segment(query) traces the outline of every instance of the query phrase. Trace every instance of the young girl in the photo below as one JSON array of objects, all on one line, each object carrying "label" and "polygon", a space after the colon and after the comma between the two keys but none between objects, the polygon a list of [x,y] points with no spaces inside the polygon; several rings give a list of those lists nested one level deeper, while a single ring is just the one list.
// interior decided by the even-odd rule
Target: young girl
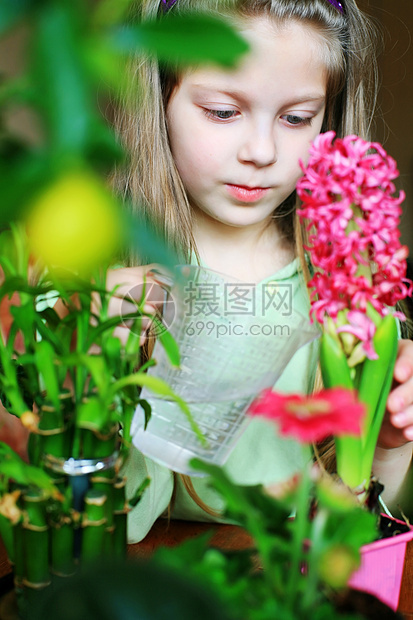
[{"label": "young girl", "polygon": [[[310,306],[304,278],[307,272],[300,229],[295,216],[295,185],[301,174],[299,159],[306,161],[311,141],[321,132],[333,129],[338,135],[357,134],[368,140],[375,99],[374,39],[369,23],[353,0],[176,0],[142,0],[140,19],[163,18],[166,11],[204,10],[231,20],[250,45],[250,52],[230,71],[211,66],[179,71],[143,57],[135,61],[132,78],[139,81],[141,100],[129,103],[118,127],[130,156],[128,172],[116,174],[116,186],[163,229],[185,262],[196,262],[245,282],[261,283],[272,279],[292,286],[294,307],[306,315]],[[130,515],[129,540],[142,540],[157,517],[171,507],[172,517],[195,520],[220,520],[221,499],[208,488],[208,479],[178,476],[134,451],[127,474],[130,494],[148,474],[152,481],[141,502]],[[413,342],[401,340],[394,374],[395,382],[376,453],[374,472],[385,485],[384,499],[392,507],[402,504],[410,473],[413,433]],[[234,480],[241,484],[273,484],[289,477],[301,467],[300,449],[294,442],[279,438],[267,423],[253,419],[224,466]],[[313,391],[317,356],[316,342],[302,348],[292,360],[275,386],[280,391]],[[121,283],[118,302],[113,304],[113,314],[119,313],[122,295],[138,289],[145,276],[151,281],[151,266],[118,269],[110,273],[108,288]],[[128,265],[144,264],[142,258],[130,257]]]}]

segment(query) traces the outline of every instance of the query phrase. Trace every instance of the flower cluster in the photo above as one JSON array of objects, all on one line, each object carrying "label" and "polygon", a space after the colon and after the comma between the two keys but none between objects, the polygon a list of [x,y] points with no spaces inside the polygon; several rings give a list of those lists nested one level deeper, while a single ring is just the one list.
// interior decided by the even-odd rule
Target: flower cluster
[{"label": "flower cluster", "polygon": [[[309,246],[313,263],[317,270],[309,284],[311,290],[312,307],[311,314],[322,324],[326,315],[334,319],[342,309],[365,313],[369,303],[384,317],[389,308],[412,292],[411,282],[406,277],[406,260],[408,249],[400,244],[398,226],[401,213],[400,204],[405,197],[402,191],[398,197],[394,197],[395,187],[393,181],[398,175],[396,163],[385,151],[380,144],[367,142],[356,136],[348,136],[342,139],[335,139],[335,133],[331,131],[317,136],[311,148],[308,166],[301,165],[305,175],[298,181],[297,192],[304,205],[299,211],[300,220],[308,220]],[[372,274],[370,266],[373,262],[375,266]]]}]

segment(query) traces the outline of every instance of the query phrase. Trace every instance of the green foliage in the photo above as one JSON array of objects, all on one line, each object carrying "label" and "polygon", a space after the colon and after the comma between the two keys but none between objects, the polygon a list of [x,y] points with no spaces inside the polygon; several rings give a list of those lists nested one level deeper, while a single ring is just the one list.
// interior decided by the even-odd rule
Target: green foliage
[{"label": "green foliage", "polygon": [[122,51],[136,51],[136,49],[144,49],[154,54],[159,60],[169,63],[176,63],[185,65],[197,63],[214,63],[229,67],[233,67],[240,56],[248,51],[248,45],[233,29],[228,23],[208,15],[197,14],[177,15],[172,13],[160,20],[142,23],[135,26],[124,27],[117,32],[114,37],[114,44]]},{"label": "green foliage", "polygon": [[0,441],[0,479],[5,480],[12,479],[16,484],[29,487],[33,486],[44,491],[45,496],[57,495],[58,491],[56,487],[52,482],[51,478],[41,469],[28,464],[21,459],[6,443]]},{"label": "green foliage", "polygon": [[[0,4],[0,36],[19,23],[24,22],[28,36],[28,51],[22,75],[3,82],[0,86],[0,127],[2,127],[2,111],[10,113],[14,107],[29,106],[38,119],[42,137],[36,150],[19,137],[3,132],[0,142],[0,194],[2,198],[0,221],[6,223],[22,214],[32,200],[52,178],[73,165],[87,165],[99,172],[109,170],[123,158],[123,153],[101,109],[102,102],[114,94],[120,94],[124,89],[125,72],[122,68],[128,55],[138,51],[154,53],[162,60],[187,64],[215,62],[225,66],[232,66],[247,49],[247,45],[226,22],[204,15],[168,16],[158,21],[131,25],[126,21],[130,0],[119,2],[108,1],[96,3],[67,0],[3,0]],[[138,225],[133,233],[135,242],[150,244],[152,253],[156,247],[162,247],[153,235],[147,239]]]},{"label": "green foliage", "polygon": [[[352,498],[345,509],[344,502],[338,502],[338,509],[331,500],[327,507],[323,501],[319,501],[315,514],[310,517],[308,513],[308,498],[319,496],[319,482],[309,482],[304,473],[303,481],[281,500],[267,495],[261,486],[245,487],[234,484],[221,469],[194,459],[191,466],[210,475],[212,485],[222,496],[226,505],[225,516],[251,534],[254,547],[243,551],[227,552],[211,547],[209,534],[188,541],[173,550],[161,549],[156,552],[155,559],[175,572],[192,575],[212,588],[228,614],[236,620],[267,620],[273,618],[284,620],[306,620],[310,617],[319,620],[347,617],[336,612],[330,597],[334,592],[323,567],[328,552],[343,549],[350,562],[358,560],[360,546],[372,541],[376,535],[376,517],[365,510]],[[304,513],[291,520],[293,507],[301,505],[303,491],[306,509]],[[349,574],[339,575],[338,589],[345,587]],[[299,563],[295,566],[294,557],[297,542],[299,551]],[[349,568],[354,570],[355,564],[351,563]]]},{"label": "green foliage", "polygon": [[26,15],[28,11],[34,4],[36,0],[3,0],[0,4],[0,34],[7,32],[9,28],[13,27],[16,23]]}]

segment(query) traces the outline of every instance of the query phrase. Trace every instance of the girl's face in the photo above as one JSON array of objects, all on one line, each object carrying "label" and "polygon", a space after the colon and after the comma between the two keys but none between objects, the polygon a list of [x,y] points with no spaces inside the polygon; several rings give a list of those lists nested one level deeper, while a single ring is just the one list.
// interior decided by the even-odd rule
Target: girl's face
[{"label": "girl's face", "polygon": [[172,95],[167,108],[168,130],[172,152],[199,226],[206,218],[210,224],[260,229],[266,226],[273,212],[292,192],[301,173],[298,160],[307,161],[309,144],[321,130],[325,106],[327,75],[322,59],[322,43],[316,31],[295,23],[276,30],[268,18],[254,18],[242,32],[252,49],[235,71],[227,71],[216,68],[203,68],[186,73]]}]

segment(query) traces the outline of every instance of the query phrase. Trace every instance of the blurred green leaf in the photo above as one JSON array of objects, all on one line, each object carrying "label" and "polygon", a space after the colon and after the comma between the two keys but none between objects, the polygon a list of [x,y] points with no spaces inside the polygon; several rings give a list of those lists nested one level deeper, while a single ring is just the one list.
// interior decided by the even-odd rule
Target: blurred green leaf
[{"label": "blurred green leaf", "polygon": [[335,512],[331,511],[329,517],[324,538],[330,546],[336,543],[339,544],[345,542],[346,545],[357,551],[359,550],[362,545],[372,542],[377,536],[377,516],[369,512],[361,506],[344,513],[339,511]]},{"label": "blurred green leaf", "polygon": [[32,79],[37,89],[38,103],[43,109],[52,141],[58,149],[73,151],[82,150],[85,144],[89,124],[91,120],[91,113],[87,82],[82,66],[80,50],[81,42],[74,14],[65,3],[46,3],[37,11],[32,53]]},{"label": "blurred green leaf", "polygon": [[96,6],[93,18],[93,24],[100,26],[111,26],[124,19],[129,9],[136,0],[101,0]]},{"label": "blurred green leaf", "polygon": [[43,154],[20,150],[9,150],[7,144],[11,147],[11,142],[6,144],[2,142],[0,149],[0,193],[1,199],[0,224],[7,224],[21,217],[28,203],[50,180],[53,174],[53,167],[49,159]]},{"label": "blurred green leaf", "polygon": [[192,429],[197,436],[199,440],[203,445],[207,445],[207,442],[194,419],[188,406],[185,401],[172,390],[168,384],[159,378],[142,372],[139,372],[122,378],[116,381],[110,386],[110,390],[113,395],[128,386],[135,385],[142,387],[146,387],[154,393],[164,398],[174,401],[179,407],[187,419]]},{"label": "blurred green leaf", "polygon": [[83,50],[86,38],[80,18],[80,11],[76,12],[77,4],[48,2],[37,11],[34,37],[32,45],[32,61],[31,73],[32,81],[36,86],[38,107],[42,110],[52,148],[66,158],[72,154],[83,155],[94,160],[106,161],[113,164],[120,155],[121,151],[113,134],[97,110],[96,94],[93,89],[99,78],[90,74]]},{"label": "blurred green leaf", "polygon": [[270,534],[275,533],[282,538],[288,537],[288,531],[286,526],[291,510],[280,501],[264,493],[262,485],[250,486],[241,486],[234,483],[220,467],[202,461],[198,459],[191,459],[191,467],[207,474],[211,477],[211,484],[226,501],[226,515],[230,520],[235,520],[249,531],[257,535],[257,525],[263,534],[266,530]]},{"label": "blurred green leaf", "polygon": [[56,410],[56,411],[60,411],[60,403],[59,396],[61,389],[57,377],[56,367],[54,362],[55,358],[55,353],[52,344],[46,340],[42,340],[36,344],[35,359],[36,367],[43,379],[45,389],[47,393],[47,400],[51,402]]},{"label": "blurred green leaf", "polygon": [[115,336],[110,336],[105,338],[104,342],[102,345],[102,352],[108,360],[108,365],[112,370],[115,375],[119,375],[122,356],[122,346],[120,340]]},{"label": "blurred green leaf", "polygon": [[0,5],[0,35],[12,27],[27,14],[28,10],[35,4],[35,0],[1,0]]},{"label": "blurred green leaf", "polygon": [[149,422],[151,416],[152,408],[149,402],[144,399],[139,399],[136,404],[141,406],[144,412],[145,418],[144,430],[146,430],[148,422]]},{"label": "blurred green leaf", "polygon": [[18,484],[23,485],[33,485],[44,490],[47,494],[51,495],[57,493],[57,488],[53,485],[52,480],[43,470],[28,464],[23,461],[7,444],[0,442],[0,475],[13,480]]},{"label": "blurred green leaf", "polygon": [[12,314],[14,321],[16,327],[22,331],[25,342],[29,343],[33,342],[33,336],[36,316],[33,300],[30,299],[29,301],[19,306],[15,305],[10,306],[10,313]]},{"label": "blurred green leaf", "polygon": [[80,353],[82,354],[73,353],[66,358],[66,361],[76,367],[87,369],[90,373],[94,384],[95,385],[102,399],[101,404],[103,399],[104,399],[109,387],[107,384],[108,374],[106,363],[104,358],[99,355],[91,355]]},{"label": "blurred green leaf", "polygon": [[151,479],[149,478],[145,478],[138,488],[133,496],[129,499],[128,500],[128,504],[132,507],[136,506],[139,502],[143,495],[146,488],[150,485]]},{"label": "blurred green leaf", "polygon": [[158,263],[170,268],[172,271],[176,264],[181,262],[173,248],[167,242],[164,235],[150,222],[144,216],[128,214],[125,218],[124,225],[125,237],[124,239],[125,247],[129,248],[132,252],[138,249],[140,258],[142,258],[142,264]]},{"label": "blurred green leaf", "polygon": [[177,343],[169,331],[163,330],[157,337],[160,341],[164,349],[171,364],[176,367],[180,367],[180,355],[179,348]]},{"label": "blurred green leaf", "polygon": [[80,404],[78,408],[76,422],[78,427],[98,432],[103,430],[106,427],[109,420],[110,414],[109,409],[103,410],[102,401],[97,397],[90,397]]},{"label": "blurred green leaf", "polygon": [[249,50],[248,45],[226,21],[206,15],[199,14],[175,15],[171,14],[160,20],[145,22],[135,26],[127,26],[115,31],[113,40],[115,47],[124,52],[135,52],[140,49],[153,53],[162,61],[182,64],[215,63],[227,67],[233,67],[240,56]]}]

